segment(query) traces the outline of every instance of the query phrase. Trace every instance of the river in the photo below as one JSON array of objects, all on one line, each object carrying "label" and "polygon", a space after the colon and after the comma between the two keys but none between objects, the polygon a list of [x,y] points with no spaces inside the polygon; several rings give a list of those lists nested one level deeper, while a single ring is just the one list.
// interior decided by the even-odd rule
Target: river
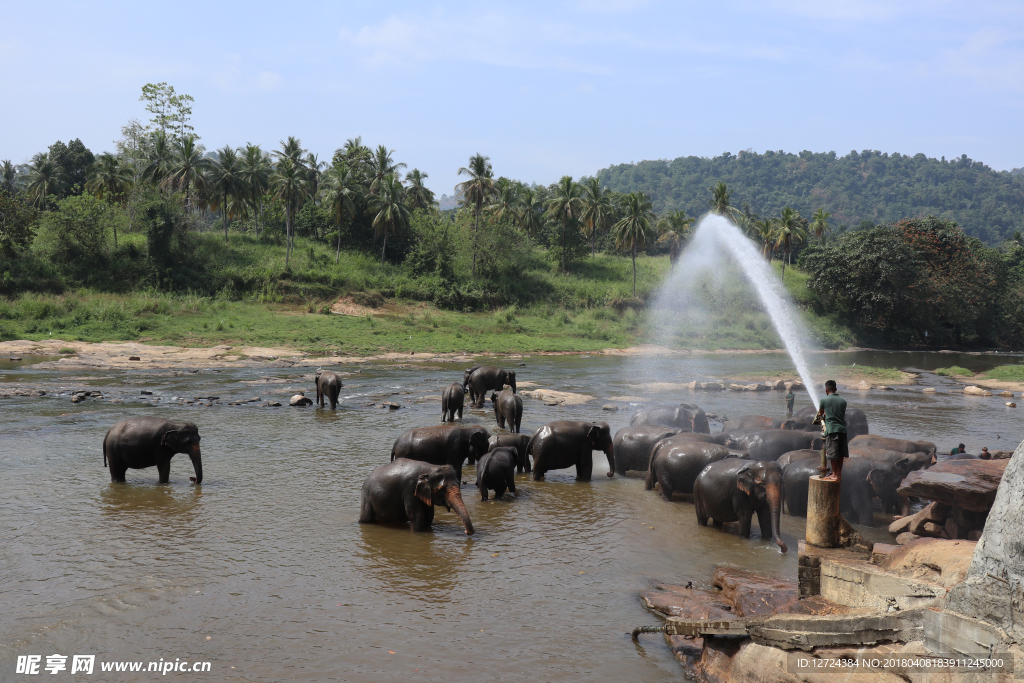
[{"label": "river", "polygon": [[[518,495],[481,503],[472,466],[464,470],[464,496],[477,533],[466,538],[455,514],[439,509],[432,534],[357,522],[361,482],[374,467],[388,461],[392,441],[405,429],[439,422],[441,389],[462,377],[463,362],[351,366],[338,411],[287,407],[287,397],[300,390],[314,396],[309,369],[253,368],[197,372],[72,370],[70,375],[4,361],[3,385],[43,386],[48,396],[1,398],[0,526],[0,680],[13,680],[17,655],[94,654],[99,661],[210,661],[211,674],[173,674],[176,681],[481,681],[661,681],[682,676],[660,636],[632,644],[627,631],[659,620],[642,609],[637,594],[655,582],[706,582],[717,562],[793,577],[804,520],[784,515],[782,528],[789,554],[757,538],[748,539],[696,524],[692,504],[664,502],[638,479],[606,478],[604,456],[596,453],[594,481],[576,484],[573,470],[554,472],[539,484],[518,474]],[[723,354],[680,360],[585,356],[546,356],[490,361],[516,368],[519,381],[596,397],[586,405],[556,407],[525,399],[524,432],[556,418],[607,420],[614,430],[628,423],[632,406],[604,413],[610,397],[644,395],[639,376],[672,383],[752,372],[772,373],[791,368],[784,354]],[[1015,447],[1023,435],[1020,418],[999,399],[920,393],[921,385],[946,386],[949,381],[926,372],[915,388],[845,394],[851,406],[866,409],[873,433],[936,441],[942,453],[963,440],[971,451]],[[156,485],[157,470],[128,470],[128,484],[112,484],[102,462],[101,440],[113,422],[139,414],[194,421],[202,432],[204,483],[193,487],[188,456],[173,459],[170,485]],[[861,352],[823,355],[815,361],[926,369],[956,364],[981,369],[1021,357]],[[688,394],[650,394],[659,402],[695,402],[717,415],[784,414],[781,392]],[[226,404],[256,396],[283,401],[284,408]],[[69,390],[103,391],[104,399],[70,403]],[[496,430],[491,412],[470,411],[465,418]],[[106,674],[105,680],[154,680],[154,674]],[[178,404],[183,398],[219,396],[212,406]],[[399,411],[367,406],[384,399],[401,403]]]}]

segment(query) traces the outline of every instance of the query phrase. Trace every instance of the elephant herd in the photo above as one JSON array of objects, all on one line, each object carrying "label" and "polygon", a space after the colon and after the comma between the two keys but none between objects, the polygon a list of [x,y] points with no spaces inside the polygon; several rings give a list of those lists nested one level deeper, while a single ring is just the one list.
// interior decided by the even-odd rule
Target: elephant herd
[{"label": "elephant herd", "polygon": [[[788,549],[778,530],[784,506],[791,515],[806,516],[808,479],[818,471],[821,442],[820,430],[811,424],[815,410],[810,406],[785,421],[756,415],[739,418],[732,428],[712,435],[705,411],[694,404],[640,409],[613,438],[608,423],[562,419],[542,425],[531,435],[519,433],[524,404],[516,391],[515,372],[488,366],[476,366],[465,371],[462,384],[454,383],[442,393],[442,424],[409,429],[396,439],[391,450],[391,461],[374,469],[362,484],[359,522],[408,523],[417,532],[430,529],[437,504],[459,515],[467,535],[475,532],[461,494],[463,464],[476,464],[476,483],[483,501],[492,490],[499,499],[507,491],[516,492],[515,473],[532,472],[533,481],[543,480],[547,471],[576,467],[577,481],[591,480],[594,449],[605,452],[609,468],[607,475],[644,475],[646,490],[657,489],[666,501],[679,494],[692,496],[699,525],[737,522],[741,536],[748,537],[755,513],[763,537],[771,537],[784,553]],[[936,444],[871,435],[863,411],[847,409],[850,461],[845,464],[840,509],[862,525],[872,525],[874,498],[889,512],[897,508],[906,515],[910,503],[896,492],[908,472],[935,464]],[[103,442],[104,461],[114,481],[124,482],[126,469],[157,466],[161,483],[168,483],[171,458],[177,453],[188,453],[195,471],[194,484],[203,482],[200,441],[197,425],[148,417],[126,419],[110,428]],[[489,390],[497,425],[509,433],[492,434],[482,425],[454,423],[456,413],[461,419],[467,392],[473,407],[481,408]],[[336,406],[342,382],[334,372],[316,373],[317,403]]]}]

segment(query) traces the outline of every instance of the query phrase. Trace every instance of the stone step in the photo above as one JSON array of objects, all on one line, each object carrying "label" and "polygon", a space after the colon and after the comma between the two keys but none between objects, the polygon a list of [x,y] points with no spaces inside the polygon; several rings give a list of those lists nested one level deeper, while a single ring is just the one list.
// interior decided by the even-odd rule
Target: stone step
[{"label": "stone step", "polygon": [[940,606],[948,590],[938,584],[901,577],[888,573],[876,566],[860,560],[822,559],[820,567],[820,593],[825,599],[843,605],[873,609],[882,612]]}]

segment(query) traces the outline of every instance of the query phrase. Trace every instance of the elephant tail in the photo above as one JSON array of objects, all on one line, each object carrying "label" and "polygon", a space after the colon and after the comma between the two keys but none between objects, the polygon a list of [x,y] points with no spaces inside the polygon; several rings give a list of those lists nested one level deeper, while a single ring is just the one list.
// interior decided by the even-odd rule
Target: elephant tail
[{"label": "elephant tail", "polygon": [[107,439],[105,436],[103,444],[103,463],[104,467],[108,467],[107,444]]},{"label": "elephant tail", "polygon": [[525,448],[524,455],[533,457],[534,463],[536,462],[536,455],[533,451],[534,445],[541,430],[538,429],[530,438]]}]

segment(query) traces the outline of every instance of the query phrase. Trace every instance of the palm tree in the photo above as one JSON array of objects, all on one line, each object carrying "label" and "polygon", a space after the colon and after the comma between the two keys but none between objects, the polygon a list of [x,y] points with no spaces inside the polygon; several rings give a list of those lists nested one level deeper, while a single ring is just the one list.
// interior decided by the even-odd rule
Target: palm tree
[{"label": "palm tree", "polygon": [[461,167],[458,171],[458,175],[468,175],[470,179],[456,185],[456,191],[463,196],[463,201],[467,204],[472,204],[474,208],[474,228],[472,244],[472,262],[471,275],[475,278],[475,273],[480,215],[485,201],[494,195],[496,191],[492,167],[488,157],[478,153],[470,157],[469,167]]},{"label": "palm tree", "polygon": [[307,151],[301,147],[301,141],[294,136],[290,136],[285,140],[280,141],[281,150],[273,153],[279,160],[290,159],[294,165],[300,168],[304,168],[305,164],[302,155]]},{"label": "palm tree", "polygon": [[435,204],[434,193],[424,185],[424,180],[429,177],[427,173],[422,172],[414,168],[406,176],[405,180],[408,185],[406,189],[407,204],[412,209],[427,209]]},{"label": "palm tree", "polygon": [[183,190],[186,209],[192,208],[191,191],[195,188],[201,195],[206,185],[206,178],[204,173],[211,165],[211,160],[205,157],[203,146],[197,143],[197,138],[193,135],[187,134],[175,141],[174,149],[175,153],[173,164],[169,173],[164,180],[163,184],[173,190]]},{"label": "palm tree", "polygon": [[657,224],[657,229],[660,234],[657,242],[670,241],[670,262],[674,264],[678,259],[685,241],[688,238],[694,218],[686,216],[685,210],[675,210],[664,215]]},{"label": "palm tree", "polygon": [[336,264],[340,264],[340,252],[343,217],[346,212],[350,218],[354,217],[356,209],[354,199],[363,189],[352,169],[343,161],[328,169],[324,176],[323,188],[321,192],[322,200],[329,205],[338,222],[338,236]]},{"label": "palm tree", "polygon": [[519,227],[528,235],[535,235],[544,226],[541,218],[543,211],[543,206],[536,198],[536,193],[532,188],[524,187],[520,196],[520,209],[517,218]]},{"label": "palm tree", "polygon": [[336,150],[333,159],[336,164],[339,161],[344,160],[351,170],[358,175],[362,173],[370,158],[371,152],[367,147],[363,145],[361,135],[356,137],[347,139],[344,147]]},{"label": "palm tree", "polygon": [[753,225],[759,242],[760,242],[762,254],[765,258],[770,260],[775,233],[777,226],[777,219],[773,217],[766,217],[762,220],[755,221]]},{"label": "palm tree", "polygon": [[27,191],[32,198],[32,203],[42,209],[46,208],[47,198],[61,187],[64,175],[63,168],[51,160],[46,152],[35,154],[30,165],[29,164]]},{"label": "palm tree", "polygon": [[2,182],[2,189],[6,191],[9,195],[14,195],[15,186],[18,179],[18,170],[10,160],[4,160],[0,169],[0,182]]},{"label": "palm tree", "polygon": [[574,182],[571,176],[566,175],[559,180],[554,189],[551,197],[546,203],[547,212],[549,216],[562,224],[562,273],[567,272],[567,245],[566,241],[569,224],[578,221],[586,206],[581,198],[582,188],[578,183]]},{"label": "palm tree", "polygon": [[236,211],[236,207],[231,205],[229,198],[239,201],[244,200],[247,189],[244,177],[244,166],[235,149],[227,145],[217,152],[217,157],[210,166],[210,188],[221,211],[224,224],[225,245],[228,243],[228,232],[230,219]]},{"label": "palm tree", "polygon": [[369,166],[371,178],[370,191],[372,194],[376,194],[379,186],[387,175],[392,175],[397,176],[399,170],[407,167],[406,163],[394,163],[392,156],[395,150],[388,150],[385,145],[379,145],[372,155],[369,160]]},{"label": "palm tree", "polygon": [[621,249],[626,247],[632,251],[633,278],[633,296],[636,297],[636,253],[638,248],[644,249],[648,240],[654,236],[649,223],[654,216],[650,198],[641,190],[627,195],[625,205],[625,216],[613,226],[615,233],[616,246]]},{"label": "palm tree", "polygon": [[581,218],[585,234],[590,238],[592,249],[592,257],[596,255],[596,235],[598,231],[603,231],[611,225],[614,212],[609,189],[601,187],[599,179],[591,176],[583,185],[583,196],[584,208]]},{"label": "palm tree", "polygon": [[308,153],[304,162],[307,169],[307,177],[309,186],[308,191],[315,204],[319,192],[320,183],[323,175],[323,169],[328,165],[324,162],[320,162],[316,154]]},{"label": "palm tree", "polygon": [[[97,159],[91,170],[90,178],[85,185],[85,189],[102,199],[105,195],[113,199],[125,193],[131,185],[132,180],[130,169],[115,156],[109,153],[103,153]],[[118,243],[116,221],[112,223],[115,249]]]},{"label": "palm tree", "polygon": [[387,236],[389,232],[396,234],[399,229],[407,226],[411,213],[409,209],[404,202],[404,188],[396,175],[388,174],[378,183],[377,193],[370,198],[369,208],[375,215],[371,224],[375,232],[383,235],[382,260],[382,267],[384,263]]},{"label": "palm tree", "polygon": [[784,282],[786,264],[790,259],[793,242],[802,243],[808,234],[801,224],[800,216],[797,211],[788,206],[781,211],[775,232],[775,244],[776,248],[782,247],[785,257],[783,261],[782,278]]},{"label": "palm tree", "polygon": [[722,216],[728,219],[734,219],[738,213],[738,209],[730,204],[731,193],[724,182],[719,182],[711,189],[712,193],[712,198],[709,202],[711,208],[711,212],[717,215]]},{"label": "palm tree", "polygon": [[811,230],[813,231],[819,242],[823,247],[827,235],[830,231],[830,226],[828,221],[832,214],[830,212],[826,212],[823,208],[819,208],[812,216],[812,221],[810,225]]},{"label": "palm tree", "polygon": [[307,180],[304,169],[288,156],[284,156],[276,166],[270,179],[270,186],[276,197],[283,202],[285,210],[287,250],[286,255],[286,270],[289,266],[292,247],[293,224],[298,202],[306,192]]},{"label": "palm tree", "polygon": [[519,184],[501,176],[495,183],[495,201],[487,207],[497,221],[514,223],[518,216],[520,188]]},{"label": "palm tree", "polygon": [[269,177],[271,169],[271,163],[269,155],[258,146],[247,142],[241,162],[239,176],[246,188],[246,200],[252,208],[253,213],[259,216],[258,227],[262,228],[263,212],[263,198],[269,187]]},{"label": "palm tree", "polygon": [[158,131],[153,135],[152,144],[142,174],[144,180],[155,185],[161,184],[170,173],[174,163],[174,151],[171,146],[171,142],[164,131]]}]

